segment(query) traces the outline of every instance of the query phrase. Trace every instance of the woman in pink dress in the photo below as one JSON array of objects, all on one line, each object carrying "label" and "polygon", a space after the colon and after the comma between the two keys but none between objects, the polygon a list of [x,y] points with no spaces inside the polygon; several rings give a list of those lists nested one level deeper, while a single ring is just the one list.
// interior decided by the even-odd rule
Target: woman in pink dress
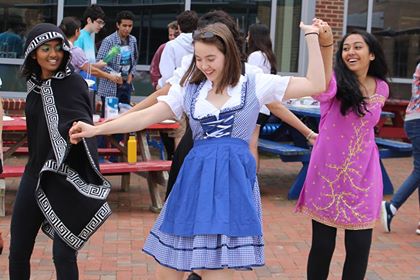
[{"label": "woman in pink dress", "polygon": [[304,213],[312,218],[312,245],[308,260],[307,275],[308,279],[327,279],[331,260],[334,251],[337,228],[345,229],[345,240],[346,256],[342,279],[358,280],[365,277],[372,237],[372,230],[380,214],[383,186],[378,149],[375,143],[374,128],[380,118],[381,111],[390,91],[386,82],[387,68],[383,51],[374,36],[363,31],[357,31],[346,35],[339,44],[334,71],[332,66],[333,40],[331,29],[325,21],[317,20],[320,27],[320,40],[326,75],[327,91],[315,97],[320,103],[321,118],[319,128],[319,135],[313,148],[307,176],[295,210]]}]

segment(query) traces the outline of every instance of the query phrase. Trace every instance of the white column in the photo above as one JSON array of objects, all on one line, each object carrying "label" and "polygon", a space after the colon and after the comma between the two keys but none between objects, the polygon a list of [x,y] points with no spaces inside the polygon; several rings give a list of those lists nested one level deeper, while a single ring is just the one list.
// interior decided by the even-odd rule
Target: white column
[{"label": "white column", "polygon": [[57,7],[57,24],[58,26],[61,22],[64,16],[64,0],[58,0]]}]

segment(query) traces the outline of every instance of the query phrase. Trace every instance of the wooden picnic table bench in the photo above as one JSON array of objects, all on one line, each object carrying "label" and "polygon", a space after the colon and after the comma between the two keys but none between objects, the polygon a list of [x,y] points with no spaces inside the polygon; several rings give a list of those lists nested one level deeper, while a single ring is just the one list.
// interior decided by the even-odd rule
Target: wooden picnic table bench
[{"label": "wooden picnic table bench", "polygon": [[[111,163],[106,163],[100,164],[100,170],[103,175],[122,175],[122,190],[128,188],[129,181],[129,173],[136,173],[142,175],[146,175],[152,204],[150,208],[152,212],[159,212],[162,207],[162,201],[159,190],[158,184],[166,184],[166,181],[161,180],[159,174],[163,171],[169,171],[171,166],[171,161],[161,160],[152,160],[148,161],[143,161],[131,164],[125,162]],[[3,172],[0,176],[0,216],[5,216],[5,195],[6,187],[5,178],[19,178],[23,175],[25,167],[24,165],[14,166],[5,165],[3,168]]]},{"label": "wooden picnic table bench", "polygon": [[259,139],[258,146],[259,151],[261,151],[277,155],[285,162],[302,162],[302,167],[297,176],[295,180],[289,190],[288,195],[288,199],[296,199],[299,195],[306,177],[307,172],[310,158],[311,150],[304,148],[295,146],[292,142],[277,142],[263,139]]},{"label": "wooden picnic table bench", "polygon": [[[260,151],[266,152],[277,155],[285,162],[302,162],[302,167],[298,174],[298,175],[288,192],[288,199],[296,199],[298,198],[304,183],[309,165],[311,150],[309,149],[296,146],[291,142],[277,142],[263,139],[259,139],[258,147]],[[398,141],[380,138],[376,138],[375,140],[378,146],[380,158],[380,164],[382,172],[384,190],[384,194],[393,194],[393,186],[388,174],[383,164],[382,159],[393,158],[410,157],[412,153],[412,146],[411,144]]]}]

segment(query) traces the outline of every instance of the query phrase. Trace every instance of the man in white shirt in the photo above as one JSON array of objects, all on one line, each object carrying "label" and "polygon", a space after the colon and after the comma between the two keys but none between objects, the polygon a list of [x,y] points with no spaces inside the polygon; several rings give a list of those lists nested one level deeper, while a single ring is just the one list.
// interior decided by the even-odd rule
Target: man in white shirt
[{"label": "man in white shirt", "polygon": [[159,65],[159,69],[162,76],[159,80],[158,85],[159,87],[163,87],[168,79],[172,76],[175,69],[181,66],[181,61],[184,55],[193,53],[192,37],[192,33],[197,27],[198,18],[197,13],[193,11],[188,10],[183,12],[177,16],[177,21],[180,33],[180,35],[175,39],[167,43],[163,51]]}]

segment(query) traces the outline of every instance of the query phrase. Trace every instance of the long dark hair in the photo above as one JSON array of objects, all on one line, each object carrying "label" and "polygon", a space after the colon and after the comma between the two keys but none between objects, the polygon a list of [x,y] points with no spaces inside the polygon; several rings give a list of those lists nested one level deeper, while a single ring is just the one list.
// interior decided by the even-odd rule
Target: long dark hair
[{"label": "long dark hair", "polygon": [[253,24],[249,27],[248,50],[248,57],[252,53],[256,51],[261,51],[269,61],[271,68],[271,74],[277,74],[277,65],[276,58],[272,50],[272,42],[270,36],[269,28],[263,24]]},{"label": "long dark hair", "polygon": [[344,41],[351,35],[357,34],[361,36],[367,45],[370,53],[374,55],[375,59],[370,62],[367,75],[387,82],[388,69],[383,51],[378,41],[373,35],[362,30],[356,30],[344,36],[339,45],[336,55],[336,63],[334,70],[337,81],[337,92],[336,97],[341,103],[340,111],[342,115],[346,115],[350,109],[351,110],[360,116],[364,116],[367,111],[366,105],[366,99],[360,89],[360,84],[354,72],[347,68],[342,56]]}]

